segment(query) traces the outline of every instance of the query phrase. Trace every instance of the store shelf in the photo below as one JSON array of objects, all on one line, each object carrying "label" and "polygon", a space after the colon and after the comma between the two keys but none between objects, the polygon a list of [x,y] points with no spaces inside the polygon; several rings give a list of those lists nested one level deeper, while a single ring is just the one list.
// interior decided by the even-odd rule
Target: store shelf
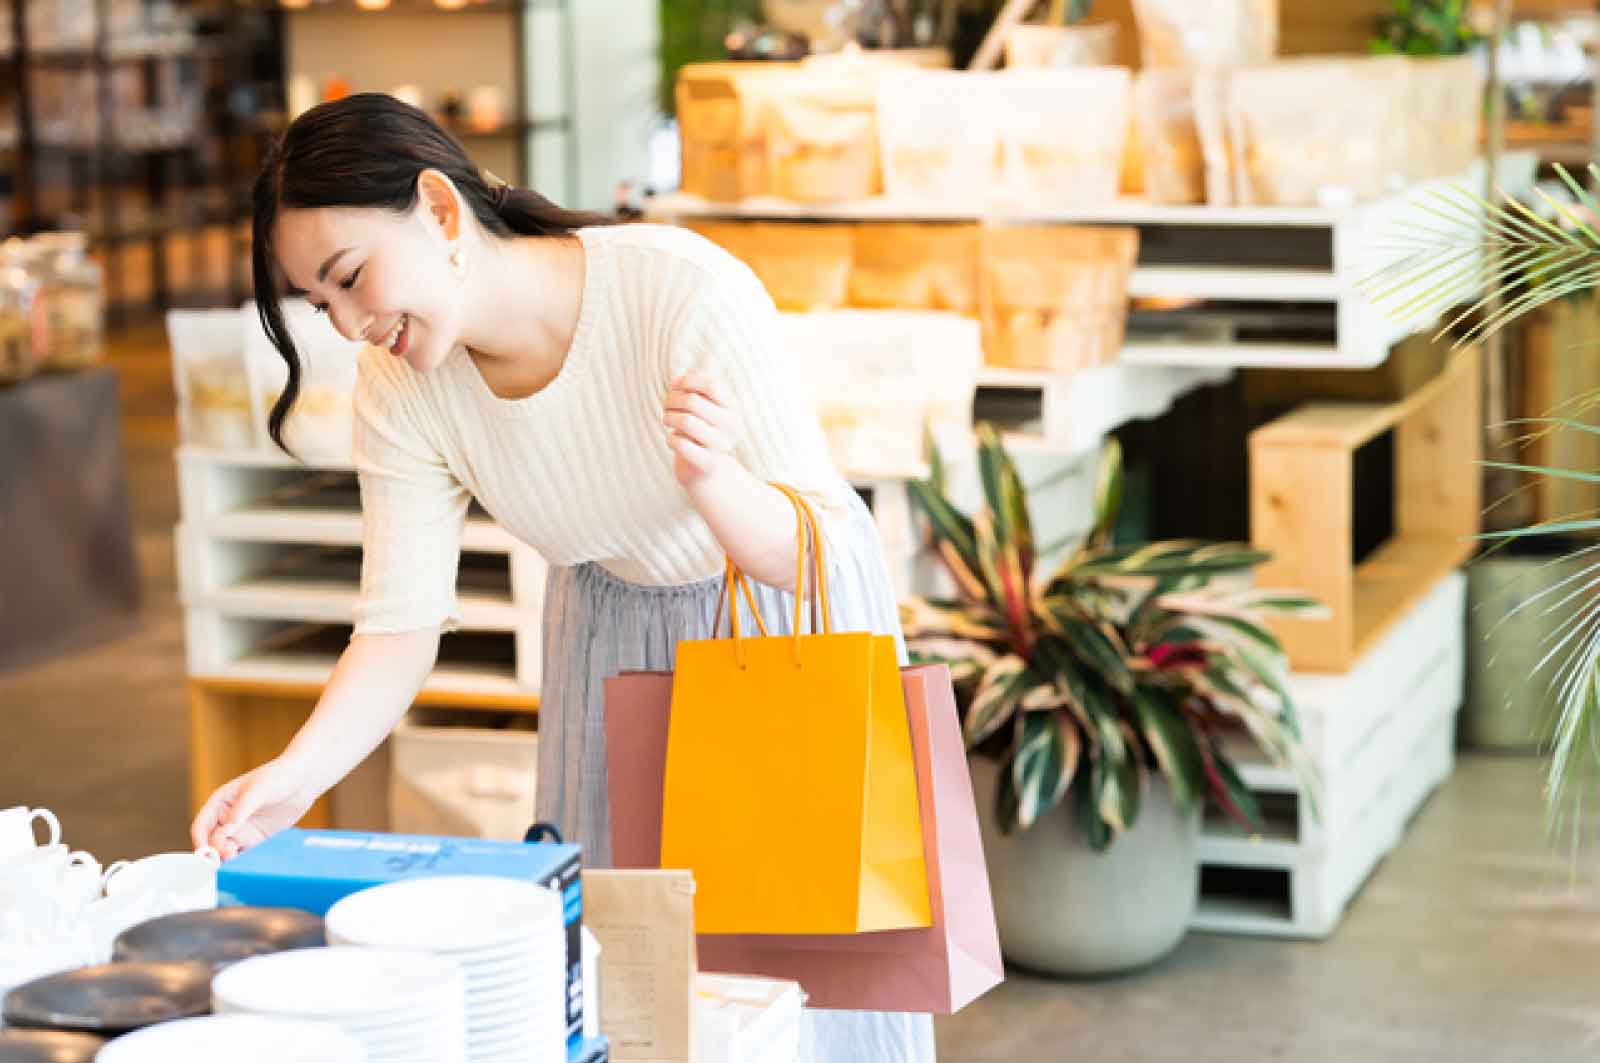
[{"label": "store shelf", "polygon": [[353,0],[304,0],[286,3],[281,0],[277,3],[261,2],[255,5],[260,8],[295,15],[338,14],[434,14],[444,16],[456,16],[476,14],[519,12],[538,6],[525,0],[467,0],[463,3],[441,4],[434,0],[370,0],[366,4]]},{"label": "store shelf", "polygon": [[[223,681],[232,683],[280,685],[321,689],[330,679],[338,659],[337,655],[299,654],[252,654],[220,668],[191,673],[191,679],[207,682]],[[512,674],[489,667],[474,667],[463,665],[442,665],[436,667],[425,682],[418,703],[427,703],[429,696],[472,697],[537,701],[537,697],[518,683]]]},{"label": "store shelf", "polygon": [[[243,582],[205,594],[200,602],[184,603],[214,608],[223,613],[267,620],[285,620],[324,623],[349,623],[359,599],[359,588],[353,585],[331,586],[323,582],[280,579],[264,579]],[[505,596],[464,591],[457,594],[462,616],[461,631],[514,631],[528,622],[528,618]]]},{"label": "store shelf", "polygon": [[1260,268],[1201,268],[1170,266],[1151,266],[1136,269],[1130,278],[1129,295],[1134,298],[1163,297],[1222,300],[1286,300],[1337,301],[1346,289],[1337,275],[1323,271]]},{"label": "store shelf", "polygon": [[681,192],[654,197],[645,206],[645,217],[661,222],[694,219],[937,222],[994,222],[1129,225],[1157,224],[1207,226],[1328,226],[1361,209],[1361,205],[1335,208],[1264,206],[1232,207],[1157,204],[1129,197],[1096,207],[1048,208],[952,205],[882,197],[841,203],[810,204],[769,197],[758,197],[732,203],[715,202]]}]

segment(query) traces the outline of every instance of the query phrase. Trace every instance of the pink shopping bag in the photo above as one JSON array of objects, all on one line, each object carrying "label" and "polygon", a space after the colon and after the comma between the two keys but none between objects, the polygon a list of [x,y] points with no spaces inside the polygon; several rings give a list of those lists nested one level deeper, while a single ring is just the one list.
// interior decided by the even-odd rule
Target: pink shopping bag
[{"label": "pink shopping bag", "polygon": [[[953,1014],[1003,980],[1003,967],[970,778],[948,670],[941,664],[901,670],[914,753],[933,920],[932,927],[845,935],[698,935],[700,965],[703,970],[761,975],[800,982],[814,1008]],[[605,681],[605,717],[613,860],[617,868],[659,866],[662,803],[672,684],[671,672],[628,672]]]}]

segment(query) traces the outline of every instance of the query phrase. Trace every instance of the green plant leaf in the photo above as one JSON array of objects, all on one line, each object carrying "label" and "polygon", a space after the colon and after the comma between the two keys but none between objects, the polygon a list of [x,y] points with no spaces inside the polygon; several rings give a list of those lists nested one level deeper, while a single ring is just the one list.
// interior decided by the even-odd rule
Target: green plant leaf
[{"label": "green plant leaf", "polygon": [[933,539],[941,557],[963,595],[972,598],[984,598],[984,584],[977,575],[980,570],[977,539],[973,521],[955,507],[932,482],[912,480],[907,485],[911,500],[928,520]]},{"label": "green plant leaf", "polygon": [[1017,793],[1017,824],[1026,830],[1062,800],[1077,770],[1082,744],[1077,727],[1064,711],[1024,713],[1020,718],[1020,734],[1010,779]]},{"label": "green plant leaf", "polygon": [[1074,803],[1078,828],[1093,851],[1104,853],[1114,839],[1114,833],[1111,827],[1099,814],[1098,797],[1106,770],[1097,758],[1091,762],[1089,772],[1079,774],[1083,784],[1074,788],[1075,798]]},{"label": "green plant leaf", "polygon": [[1093,495],[1093,526],[1088,538],[1088,546],[1099,549],[1109,544],[1121,507],[1125,485],[1121,446],[1115,437],[1108,437],[1100,452]]},{"label": "green plant leaf", "polygon": [[1020,657],[1008,654],[997,659],[986,669],[967,713],[965,726],[968,749],[978,746],[1012,718],[1024,693],[1036,684],[1028,671],[1027,664]]},{"label": "green plant leaf", "polygon": [[1134,679],[1127,662],[1128,650],[1121,643],[1113,626],[1088,620],[1059,595],[1044,600],[1039,611],[1042,620],[1065,644],[1082,665],[1097,672],[1110,688],[1124,694],[1131,694],[1134,688]]},{"label": "green plant leaf", "polygon": [[1015,758],[1015,752],[1010,752],[1001,760],[996,779],[993,811],[1001,834],[1009,835],[1015,832],[1018,826],[1018,795],[1016,787],[1011,783]]},{"label": "green plant leaf", "polygon": [[1258,802],[1232,766],[1208,741],[1201,741],[1198,747],[1213,799],[1222,811],[1241,826],[1250,831],[1259,831],[1262,821]]},{"label": "green plant leaf", "polygon": [[1172,791],[1174,800],[1180,811],[1188,812],[1204,796],[1206,783],[1205,772],[1195,735],[1187,718],[1179,707],[1162,694],[1142,687],[1135,693],[1134,702],[1142,731]]},{"label": "green plant leaf", "polygon": [[1035,555],[1034,537],[1026,490],[1014,462],[1004,448],[1000,434],[990,424],[980,424],[977,429],[980,476],[987,501],[994,520],[996,537],[1001,545],[1015,550],[1020,560],[1020,567],[1025,576],[1032,572]]},{"label": "green plant leaf", "polygon": [[972,603],[915,597],[902,600],[899,611],[905,638],[952,637],[985,642],[999,642],[1005,638],[1006,630],[1001,621],[987,606]]},{"label": "green plant leaf", "polygon": [[1096,551],[1078,561],[1074,568],[1075,575],[1116,575],[1160,578],[1170,576],[1213,576],[1234,572],[1248,571],[1269,558],[1270,554],[1244,544],[1230,543],[1212,543],[1182,540],[1128,545]]}]

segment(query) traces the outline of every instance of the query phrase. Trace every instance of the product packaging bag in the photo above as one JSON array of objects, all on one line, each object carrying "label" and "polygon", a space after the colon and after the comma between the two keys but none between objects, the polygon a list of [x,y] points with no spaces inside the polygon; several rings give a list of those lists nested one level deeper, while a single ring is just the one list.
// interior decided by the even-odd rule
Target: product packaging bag
[{"label": "product packaging bag", "polygon": [[853,227],[853,263],[849,276],[849,302],[852,307],[879,310],[944,310],[975,317],[977,313],[978,265],[978,226],[968,223],[882,223],[862,223]]},{"label": "product packaging bag", "polygon": [[[1003,980],[1003,968],[972,787],[948,668],[929,664],[900,670],[915,760],[933,924],[930,928],[847,935],[700,935],[699,952],[703,968],[800,981],[813,1008],[954,1013]],[[614,861],[620,866],[655,867],[660,849],[661,799],[671,705],[672,673],[633,672],[608,679],[605,690],[605,718]]]},{"label": "product packaging bag", "polygon": [[811,597],[822,620],[821,633],[802,634],[802,594],[796,594],[793,635],[751,638],[740,636],[737,594],[745,579],[730,558],[727,585],[732,637],[681,641],[677,647],[662,803],[661,866],[690,869],[696,878],[696,926],[709,933],[847,933],[929,926],[930,914],[914,763],[893,637],[865,632],[833,633],[829,613],[823,544],[808,502],[781,486],[796,507],[798,550],[796,588],[803,588],[808,553],[816,565]]},{"label": "product packaging bag", "polygon": [[1119,356],[1125,334],[1129,284],[1138,253],[1138,231],[1133,228],[1045,225],[985,225],[981,231],[980,306],[985,358],[989,365],[1065,372],[1112,362]]},{"label": "product packaging bag", "polygon": [[689,1063],[696,1058],[694,1033],[695,986],[698,968],[694,930],[694,880],[688,872],[667,870],[583,870],[582,877],[586,925],[600,943],[600,1004],[613,1060],[635,1063]]},{"label": "product packaging bag", "polygon": [[776,222],[709,221],[692,223],[689,227],[746,263],[758,277],[781,312],[810,312],[843,308],[847,304],[853,258],[854,228],[850,225]]}]

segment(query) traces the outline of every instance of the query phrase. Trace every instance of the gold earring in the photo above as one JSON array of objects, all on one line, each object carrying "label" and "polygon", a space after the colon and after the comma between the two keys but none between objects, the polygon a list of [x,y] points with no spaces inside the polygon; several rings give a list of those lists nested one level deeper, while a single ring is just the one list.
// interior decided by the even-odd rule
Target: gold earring
[{"label": "gold earring", "polygon": [[464,277],[466,274],[467,261],[464,251],[458,246],[451,253],[449,257],[449,263],[453,271],[458,276]]}]

